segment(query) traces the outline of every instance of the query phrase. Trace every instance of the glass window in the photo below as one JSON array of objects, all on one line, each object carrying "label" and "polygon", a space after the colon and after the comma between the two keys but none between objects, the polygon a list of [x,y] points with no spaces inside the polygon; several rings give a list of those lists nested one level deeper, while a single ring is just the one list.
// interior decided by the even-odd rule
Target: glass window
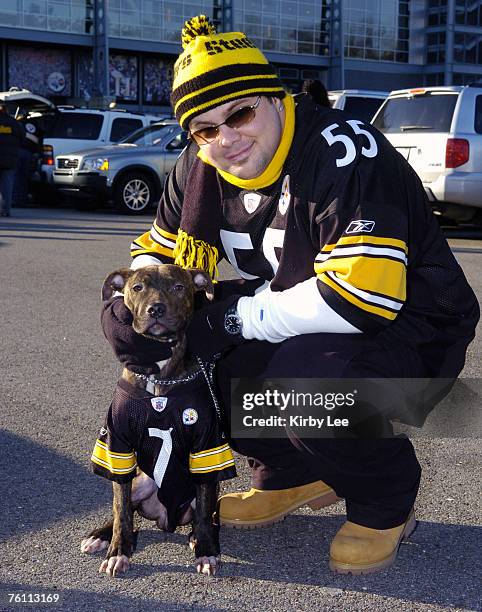
[{"label": "glass window", "polygon": [[374,123],[375,127],[383,133],[418,132],[449,132],[454,109],[458,96],[453,94],[435,95],[428,93],[423,95],[411,97],[395,98],[388,100]]},{"label": "glass window", "polygon": [[474,128],[477,133],[482,134],[482,95],[478,95],[476,98]]},{"label": "glass window", "polygon": [[142,120],[138,119],[130,118],[125,118],[121,117],[119,118],[115,118],[112,123],[110,135],[110,140],[113,142],[117,142],[124,138],[135,130],[136,130],[143,126]]},{"label": "glass window", "polygon": [[28,13],[33,14],[46,14],[47,10],[47,4],[46,0],[24,0],[23,9],[24,14]]},{"label": "glass window", "polygon": [[355,118],[362,120],[369,123],[382,103],[383,99],[348,96],[345,101],[344,110],[345,111]]},{"label": "glass window", "polygon": [[100,133],[103,123],[104,115],[93,113],[83,113],[61,112],[58,117],[53,127],[51,135],[52,138],[69,139],[95,140],[99,138]]},{"label": "glass window", "polygon": [[167,150],[181,150],[185,148],[188,142],[188,134],[183,131],[167,144],[166,147]]}]

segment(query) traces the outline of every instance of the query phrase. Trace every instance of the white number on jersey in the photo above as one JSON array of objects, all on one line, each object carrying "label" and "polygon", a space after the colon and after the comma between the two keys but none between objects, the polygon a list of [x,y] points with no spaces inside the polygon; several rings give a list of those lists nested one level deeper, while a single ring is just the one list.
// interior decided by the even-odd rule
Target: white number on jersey
[{"label": "white number on jersey", "polygon": [[[344,156],[336,159],[336,163],[337,167],[342,167],[348,165],[354,161],[356,157],[356,148],[351,138],[343,134],[333,134],[333,131],[340,127],[336,122],[323,130],[321,134],[325,139],[330,147],[337,142],[341,142],[345,146],[346,152]],[[358,120],[350,120],[346,122],[351,127],[355,134],[361,134],[365,136],[370,144],[369,148],[362,147],[361,153],[366,157],[371,158],[376,156],[378,152],[378,148],[374,137],[367,131],[361,128],[360,125],[363,125],[363,122]]]},{"label": "white number on jersey", "polygon": [[[240,269],[236,257],[234,249],[253,250],[253,246],[251,238],[248,233],[239,233],[221,229],[220,235],[224,250],[230,263],[238,272],[241,277],[249,280],[259,278]],[[278,269],[279,263],[276,256],[275,247],[282,248],[284,240],[285,230],[277,229],[268,227],[264,235],[262,245],[263,254],[271,266],[273,271],[274,276]],[[267,282],[256,291],[258,292],[265,288],[269,283]]]},{"label": "white number on jersey", "polygon": [[169,461],[172,451],[173,446],[171,432],[173,428],[166,430],[161,430],[157,428],[148,428],[149,436],[161,438],[163,442],[155,465],[153,473],[154,479],[158,488],[161,488],[162,483]]}]

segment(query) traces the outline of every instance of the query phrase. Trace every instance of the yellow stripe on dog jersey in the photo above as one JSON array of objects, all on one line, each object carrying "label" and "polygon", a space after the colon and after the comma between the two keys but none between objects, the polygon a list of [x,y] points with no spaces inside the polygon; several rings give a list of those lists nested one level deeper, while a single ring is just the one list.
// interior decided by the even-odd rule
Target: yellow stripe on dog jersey
[{"label": "yellow stripe on dog jersey", "polygon": [[189,469],[191,473],[204,473],[221,470],[234,465],[234,459],[228,443],[219,447],[196,453],[190,453],[189,460]]},{"label": "yellow stripe on dog jersey", "polygon": [[134,452],[128,453],[119,453],[111,452],[103,441],[98,439],[96,442],[91,458],[92,462],[108,470],[113,474],[127,474],[135,470],[137,466],[136,456]]}]

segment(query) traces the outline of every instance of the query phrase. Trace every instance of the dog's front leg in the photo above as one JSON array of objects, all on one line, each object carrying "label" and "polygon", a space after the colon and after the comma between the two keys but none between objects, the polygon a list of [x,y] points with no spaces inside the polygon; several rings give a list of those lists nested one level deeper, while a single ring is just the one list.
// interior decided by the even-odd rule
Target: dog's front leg
[{"label": "dog's front leg", "polygon": [[190,537],[190,547],[194,550],[196,561],[197,572],[209,575],[214,575],[220,567],[221,563],[219,539],[219,526],[216,515],[216,511],[218,494],[218,486],[211,484],[198,484],[196,487],[196,505],[193,523],[193,531]]},{"label": "dog's front leg", "polygon": [[131,497],[132,481],[122,484],[113,482],[113,524],[112,539],[106,557],[99,568],[99,572],[104,572],[111,576],[117,576],[121,573],[125,573],[129,566],[129,559],[132,554],[134,545],[133,520],[133,511]]}]

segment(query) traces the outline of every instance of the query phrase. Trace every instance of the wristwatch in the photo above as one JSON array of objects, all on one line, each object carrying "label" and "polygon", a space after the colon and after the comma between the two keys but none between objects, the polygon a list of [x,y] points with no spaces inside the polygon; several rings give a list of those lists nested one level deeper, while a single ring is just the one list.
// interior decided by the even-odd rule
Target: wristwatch
[{"label": "wristwatch", "polygon": [[225,314],[224,323],[224,327],[226,332],[231,335],[236,336],[242,336],[242,321],[240,317],[237,312],[237,302],[229,307]]}]

